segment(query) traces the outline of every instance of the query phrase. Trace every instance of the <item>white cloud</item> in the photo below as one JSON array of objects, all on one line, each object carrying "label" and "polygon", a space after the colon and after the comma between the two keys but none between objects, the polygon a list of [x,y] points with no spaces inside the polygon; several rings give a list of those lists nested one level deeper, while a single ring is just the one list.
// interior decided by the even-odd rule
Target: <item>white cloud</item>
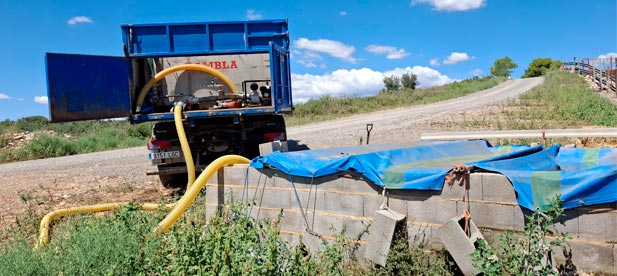
[{"label": "white cloud", "polygon": [[353,57],[355,50],[354,46],[350,46],[338,41],[324,39],[310,40],[306,38],[300,38],[294,42],[295,48],[305,50],[309,53],[317,54],[315,52],[325,53],[329,55],[343,60],[352,63],[356,63],[357,59]]},{"label": "white cloud", "polygon": [[413,5],[421,3],[425,3],[429,4],[433,6],[435,10],[440,11],[447,11],[451,12],[458,11],[463,11],[481,8],[486,4],[486,0],[412,0],[411,3]]},{"label": "white cloud", "polygon": [[46,96],[35,96],[34,98],[34,102],[41,104],[47,104],[48,102],[48,97]]},{"label": "white cloud", "polygon": [[599,59],[605,59],[613,57],[611,58],[617,58],[617,53],[613,52],[609,52],[609,53],[599,55],[598,58]]},{"label": "white cloud", "polygon": [[365,48],[369,52],[375,54],[385,54],[387,59],[400,59],[410,54],[403,49],[404,48],[396,49],[395,47],[391,46],[387,46],[371,44]]},{"label": "white cloud", "polygon": [[440,64],[439,60],[436,58],[434,58],[429,61],[431,62],[429,62],[431,66],[439,66]]},{"label": "white cloud", "polygon": [[6,100],[11,99],[11,97],[5,94],[1,93],[0,94],[0,100]]},{"label": "white cloud", "polygon": [[90,23],[94,22],[91,19],[91,18],[84,16],[75,16],[68,20],[67,23],[70,25],[74,25],[80,23]]},{"label": "white cloud", "polygon": [[483,72],[481,69],[476,69],[472,71],[469,73],[473,76],[482,76]]},{"label": "white cloud", "polygon": [[263,18],[262,17],[262,15],[258,13],[253,9],[249,9],[246,11],[246,15],[247,19],[251,20],[255,20]]},{"label": "white cloud", "polygon": [[348,14],[347,11],[340,11],[339,15],[340,14],[342,16],[346,16]]},{"label": "white cloud", "polygon": [[399,76],[405,73],[410,73],[418,75],[419,87],[427,87],[444,84],[455,81],[435,70],[427,67],[417,66],[412,67],[398,68],[384,72],[375,71],[368,68],[345,70],[341,69],[325,75],[299,74],[292,74],[292,85],[294,96],[294,102],[299,103],[305,102],[312,98],[317,98],[325,95],[338,96],[369,96],[377,94],[380,90],[384,88],[383,79],[387,76],[395,75]]},{"label": "white cloud", "polygon": [[304,67],[309,68],[314,68],[318,66],[314,63],[314,62],[302,60],[301,59],[296,61],[299,61],[297,62],[303,65]]},{"label": "white cloud", "polygon": [[469,56],[467,53],[463,52],[453,52],[442,62],[445,64],[455,64],[461,62],[467,61],[473,59],[475,59],[475,56]]}]

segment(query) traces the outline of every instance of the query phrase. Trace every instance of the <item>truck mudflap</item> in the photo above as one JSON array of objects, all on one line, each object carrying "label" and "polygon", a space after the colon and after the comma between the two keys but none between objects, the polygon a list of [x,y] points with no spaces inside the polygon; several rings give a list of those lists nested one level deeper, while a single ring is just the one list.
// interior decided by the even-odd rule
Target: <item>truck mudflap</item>
[{"label": "truck mudflap", "polygon": [[46,53],[46,70],[48,90],[48,95],[50,106],[50,117],[52,122],[62,122],[98,119],[128,117],[131,113],[131,101],[129,91],[129,69],[127,61],[124,57]]}]

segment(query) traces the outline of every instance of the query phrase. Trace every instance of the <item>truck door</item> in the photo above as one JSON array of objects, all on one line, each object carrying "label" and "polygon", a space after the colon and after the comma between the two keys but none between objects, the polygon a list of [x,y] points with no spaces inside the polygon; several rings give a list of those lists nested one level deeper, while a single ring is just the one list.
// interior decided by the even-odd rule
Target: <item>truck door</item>
[{"label": "truck door", "polygon": [[49,101],[50,105],[50,118],[52,122],[60,122],[109,118],[128,117],[131,111],[131,101],[129,91],[129,68],[127,60],[123,57],[46,53],[46,69]]},{"label": "truck door", "polygon": [[270,53],[271,58],[270,63],[272,78],[272,93],[276,112],[287,111],[291,111],[292,107],[293,107],[291,89],[290,65],[288,53],[283,48],[278,46],[271,42],[270,45],[271,46]]}]

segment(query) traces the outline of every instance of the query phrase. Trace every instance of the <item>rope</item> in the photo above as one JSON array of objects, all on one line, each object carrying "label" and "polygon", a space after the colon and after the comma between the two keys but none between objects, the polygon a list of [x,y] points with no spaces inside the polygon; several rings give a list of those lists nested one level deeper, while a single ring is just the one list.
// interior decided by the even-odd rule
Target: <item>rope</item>
[{"label": "rope", "polygon": [[461,163],[455,163],[452,168],[449,174],[445,178],[449,186],[452,186],[457,178],[459,178],[458,185],[463,187],[464,191],[463,199],[465,208],[461,214],[462,214],[465,220],[464,229],[465,234],[469,237],[471,235],[469,227],[469,223],[471,218],[471,214],[469,210],[469,197],[468,193],[469,187],[468,175],[472,172],[472,167],[465,165]]},{"label": "rope", "polygon": [[305,222],[305,229],[310,231],[308,220],[307,221],[306,215],[303,208],[296,188],[291,175],[289,173],[289,178],[296,200],[297,203],[303,218]]},{"label": "rope", "polygon": [[387,188],[384,183],[384,185],[382,191],[383,202],[382,203],[380,206],[380,210],[387,210],[389,209],[388,204],[387,189]]}]

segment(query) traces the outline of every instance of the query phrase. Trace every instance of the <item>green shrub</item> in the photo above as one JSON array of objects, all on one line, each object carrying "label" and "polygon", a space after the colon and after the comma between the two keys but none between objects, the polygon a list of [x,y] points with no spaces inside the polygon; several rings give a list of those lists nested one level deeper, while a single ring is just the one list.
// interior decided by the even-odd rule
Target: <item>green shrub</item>
[{"label": "green shrub", "polygon": [[478,269],[485,275],[521,275],[525,276],[548,275],[557,275],[557,271],[553,270],[550,260],[555,248],[560,248],[566,252],[569,248],[567,241],[569,237],[566,233],[562,233],[555,228],[555,225],[563,214],[563,209],[558,197],[553,199],[545,211],[536,210],[532,215],[527,216],[527,220],[524,233],[518,235],[508,231],[499,236],[499,243],[496,250],[492,249],[485,240],[479,240],[477,249],[472,255],[474,266]]},{"label": "green shrub", "polygon": [[18,158],[22,159],[35,159],[51,157],[55,157],[75,154],[78,152],[75,146],[72,142],[57,136],[44,134],[37,136],[29,143],[18,151],[17,154]]}]

